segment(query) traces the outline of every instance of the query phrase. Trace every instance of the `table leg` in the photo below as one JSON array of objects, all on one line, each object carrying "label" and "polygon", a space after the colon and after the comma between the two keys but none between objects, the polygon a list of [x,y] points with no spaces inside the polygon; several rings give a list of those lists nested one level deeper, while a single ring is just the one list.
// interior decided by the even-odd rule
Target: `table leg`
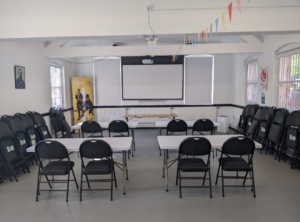
[{"label": "table leg", "polygon": [[167,158],[167,149],[164,149],[164,166],[165,170],[166,184],[166,190],[168,193],[168,173]]},{"label": "table leg", "polygon": [[121,152],[123,153],[123,193],[125,196],[126,192],[126,151]]},{"label": "table leg", "polygon": [[[161,137],[161,126],[159,129],[159,134]],[[161,150],[159,146],[160,154],[161,156]]]}]

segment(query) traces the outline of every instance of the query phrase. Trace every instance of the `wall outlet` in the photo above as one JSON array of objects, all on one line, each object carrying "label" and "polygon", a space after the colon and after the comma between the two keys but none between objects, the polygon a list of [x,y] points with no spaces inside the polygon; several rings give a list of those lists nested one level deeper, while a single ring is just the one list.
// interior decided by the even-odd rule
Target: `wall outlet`
[{"label": "wall outlet", "polygon": [[149,11],[147,10],[152,11],[152,5],[146,5],[146,11]]}]

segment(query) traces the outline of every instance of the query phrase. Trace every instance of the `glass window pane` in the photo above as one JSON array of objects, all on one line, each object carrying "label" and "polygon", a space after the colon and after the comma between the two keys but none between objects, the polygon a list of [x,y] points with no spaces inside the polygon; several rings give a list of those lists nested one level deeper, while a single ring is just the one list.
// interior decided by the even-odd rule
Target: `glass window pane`
[{"label": "glass window pane", "polygon": [[247,87],[247,101],[250,102],[256,102],[257,86],[257,84],[248,84]]},{"label": "glass window pane", "polygon": [[52,66],[50,68],[51,82],[51,86],[54,87],[61,87],[61,68],[57,68]]},{"label": "glass window pane", "polygon": [[278,104],[278,108],[286,108],[290,111],[298,110],[299,104],[299,93],[300,83],[298,82],[291,82],[287,83],[279,83],[279,93]]},{"label": "glass window pane", "polygon": [[62,107],[62,101],[61,88],[59,87],[53,87],[52,90],[51,95],[52,93],[52,106],[58,107]]},{"label": "glass window pane", "polygon": [[258,80],[258,74],[257,63],[251,63],[253,64],[248,64],[247,80],[247,82],[252,83],[257,82]]}]

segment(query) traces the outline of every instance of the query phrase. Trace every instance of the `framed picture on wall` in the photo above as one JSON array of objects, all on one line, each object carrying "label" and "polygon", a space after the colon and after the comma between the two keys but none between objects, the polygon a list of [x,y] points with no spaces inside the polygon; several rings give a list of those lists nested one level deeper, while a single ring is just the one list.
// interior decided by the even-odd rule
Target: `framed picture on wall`
[{"label": "framed picture on wall", "polygon": [[20,66],[16,66],[14,67],[15,69],[15,88],[18,89],[25,89],[25,67]]}]

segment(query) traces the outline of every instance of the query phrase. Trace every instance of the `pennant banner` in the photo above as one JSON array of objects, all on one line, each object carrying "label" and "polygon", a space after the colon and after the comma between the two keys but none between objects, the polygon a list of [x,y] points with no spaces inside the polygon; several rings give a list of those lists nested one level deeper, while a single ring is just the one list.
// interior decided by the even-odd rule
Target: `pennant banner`
[{"label": "pennant banner", "polygon": [[230,20],[230,24],[231,23],[232,13],[232,2],[231,2],[228,7],[229,16]]},{"label": "pennant banner", "polygon": [[216,34],[217,36],[218,26],[219,18],[218,17],[215,21],[216,27]]},{"label": "pennant banner", "polygon": [[208,44],[207,32],[208,28],[207,27],[205,31],[206,37],[206,41]]},{"label": "pennant banner", "polygon": [[225,10],[221,15],[222,20],[224,29],[225,29]]},{"label": "pennant banner", "polygon": [[237,4],[240,14],[241,14],[241,0],[236,0]]},{"label": "pennant banner", "polygon": [[200,43],[200,33],[198,33],[198,43]]},{"label": "pennant banner", "polygon": [[204,32],[204,31],[202,31],[202,40],[203,42]]},{"label": "pennant banner", "polygon": [[197,40],[197,35],[195,35],[194,48],[196,46]]}]

